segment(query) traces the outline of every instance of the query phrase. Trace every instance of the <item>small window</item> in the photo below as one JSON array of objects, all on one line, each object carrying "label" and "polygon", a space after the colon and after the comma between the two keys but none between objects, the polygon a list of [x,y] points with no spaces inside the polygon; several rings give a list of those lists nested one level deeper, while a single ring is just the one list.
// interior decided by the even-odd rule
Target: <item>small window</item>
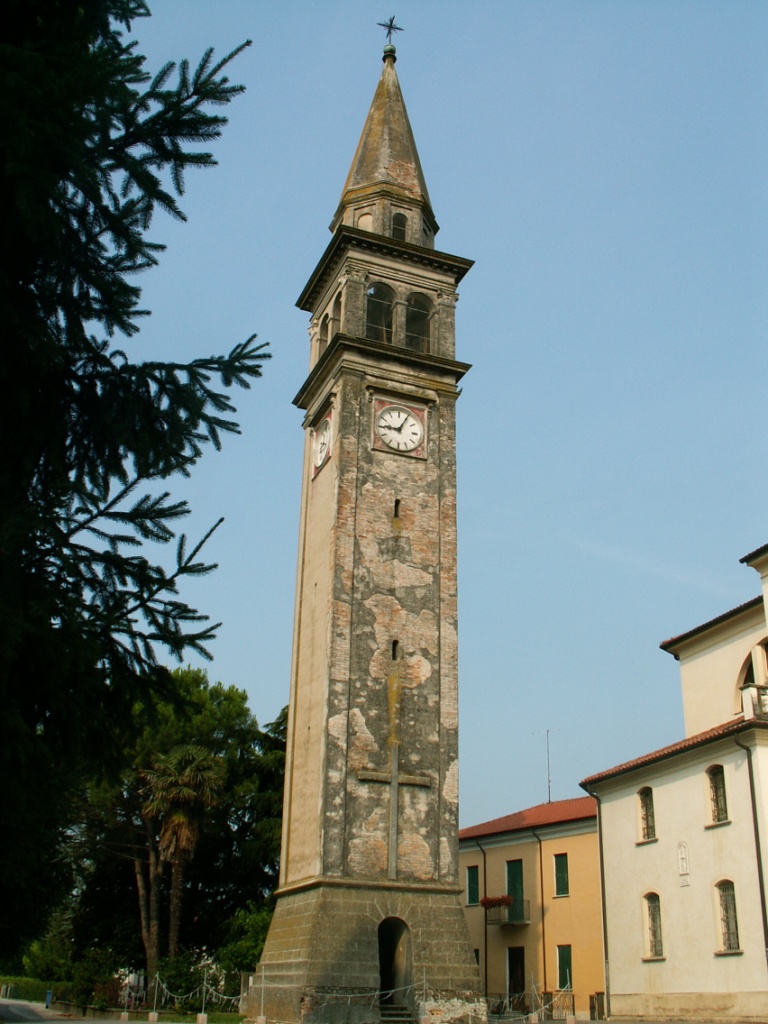
[{"label": "small window", "polygon": [[320,326],[318,337],[319,351],[319,355],[322,355],[326,348],[328,341],[328,327],[329,319],[326,314],[322,319]]},{"label": "small window", "polygon": [[707,770],[709,781],[711,808],[711,819],[713,824],[721,823],[728,821],[728,815],[725,784],[725,773],[722,765],[714,765]]},{"label": "small window", "polygon": [[467,905],[477,905],[479,902],[479,867],[476,865],[472,866],[468,866],[466,870],[466,899]]},{"label": "small window", "polygon": [[571,945],[557,945],[557,952],[558,978],[558,988],[561,990],[572,990],[572,949]]},{"label": "small window", "polygon": [[734,884],[728,880],[722,880],[717,886],[719,901],[722,938],[722,952],[731,952],[740,950]]},{"label": "small window", "polygon": [[430,323],[432,307],[430,300],[423,295],[414,294],[409,296],[406,305],[406,348],[419,352],[429,352],[430,332]]},{"label": "small window", "polygon": [[650,893],[645,896],[648,934],[647,948],[649,957],[658,958],[663,956],[663,947],[661,921],[660,896],[656,893]]},{"label": "small window", "polygon": [[642,840],[646,841],[656,839],[656,831],[653,792],[650,787],[645,787],[639,791],[638,795],[640,807],[640,831]]},{"label": "small window", "polygon": [[375,283],[367,291],[366,338],[372,340],[388,344],[392,344],[393,311],[395,294],[392,288],[382,283]]},{"label": "small window", "polygon": [[393,239],[401,241],[406,241],[407,229],[407,217],[402,213],[395,213],[392,218],[392,235]]},{"label": "small window", "polygon": [[555,881],[555,896],[565,896],[569,895],[569,882],[568,859],[567,853],[563,853],[554,855]]}]

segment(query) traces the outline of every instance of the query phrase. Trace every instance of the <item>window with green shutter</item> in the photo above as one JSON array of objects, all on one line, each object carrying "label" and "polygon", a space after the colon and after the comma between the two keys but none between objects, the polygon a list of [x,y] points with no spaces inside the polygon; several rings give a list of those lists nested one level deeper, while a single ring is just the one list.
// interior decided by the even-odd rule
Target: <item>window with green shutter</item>
[{"label": "window with green shutter", "polygon": [[513,897],[513,904],[519,912],[522,908],[524,892],[523,879],[523,863],[522,859],[511,860],[506,862],[506,891],[509,896]]},{"label": "window with green shutter", "polygon": [[558,988],[561,990],[572,989],[572,949],[571,945],[557,945],[557,952],[558,974]]},{"label": "window with green shutter", "polygon": [[479,867],[475,865],[467,867],[466,872],[466,899],[467,905],[475,905],[479,903]]},{"label": "window with green shutter", "polygon": [[565,853],[554,855],[555,877],[555,896],[565,896],[569,895],[569,886],[568,855]]}]

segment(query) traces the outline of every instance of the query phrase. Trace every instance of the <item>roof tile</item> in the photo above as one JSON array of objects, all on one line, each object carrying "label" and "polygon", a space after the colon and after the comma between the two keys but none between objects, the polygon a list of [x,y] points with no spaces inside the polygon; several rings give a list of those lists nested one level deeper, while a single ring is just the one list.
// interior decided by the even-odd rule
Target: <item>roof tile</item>
[{"label": "roof tile", "polygon": [[459,830],[459,839],[467,839],[552,825],[596,817],[597,807],[595,799],[589,796],[545,803],[473,826]]},{"label": "roof tile", "polygon": [[746,719],[741,715],[733,720],[687,738],[586,778],[579,784],[584,788],[594,784],[655,763],[721,738],[736,734],[749,728],[768,728],[768,722],[754,719]]}]

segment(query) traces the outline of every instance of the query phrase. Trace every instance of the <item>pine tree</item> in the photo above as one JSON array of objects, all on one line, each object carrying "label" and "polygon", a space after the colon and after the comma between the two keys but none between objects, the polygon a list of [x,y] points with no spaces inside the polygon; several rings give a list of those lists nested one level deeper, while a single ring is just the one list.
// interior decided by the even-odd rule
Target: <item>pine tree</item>
[{"label": "pine tree", "polygon": [[[203,540],[189,544],[176,525],[190,511],[184,501],[174,501],[164,482],[174,474],[188,475],[209,444],[218,449],[223,434],[238,432],[229,390],[258,378],[268,353],[252,337],[224,355],[195,359],[186,364],[135,360],[129,347],[144,314],[136,274],[155,265],[163,246],[148,235],[156,209],[183,220],[178,203],[187,170],[215,164],[207,148],[227,122],[220,110],[243,89],[227,80],[226,69],[241,47],[219,61],[209,49],[194,69],[185,61],[167,63],[153,78],[129,36],[133,20],[150,14],[143,0],[9,0],[0,47],[0,113],[4,129],[4,158],[0,165],[4,238],[0,293],[4,342],[0,394],[3,452],[0,461],[0,714],[2,718],[0,821],[4,839],[4,869],[0,877],[0,955],[16,947],[27,926],[32,934],[58,883],[57,840],[66,823],[67,795],[81,772],[107,767],[135,697],[161,693],[168,677],[158,655],[204,652],[217,627],[178,595],[179,580],[214,569],[200,556]],[[173,546],[174,556],[166,565],[154,543]]]}]

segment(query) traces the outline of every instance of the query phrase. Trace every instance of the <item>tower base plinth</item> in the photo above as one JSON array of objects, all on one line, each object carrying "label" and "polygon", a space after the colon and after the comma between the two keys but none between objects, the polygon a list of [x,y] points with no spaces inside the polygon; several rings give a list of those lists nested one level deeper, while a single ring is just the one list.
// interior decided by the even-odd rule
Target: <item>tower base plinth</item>
[{"label": "tower base plinth", "polygon": [[269,1024],[376,1024],[388,1019],[419,1021],[426,1018],[433,1024],[481,1024],[487,1017],[478,967],[472,952],[458,894],[452,890],[319,883],[313,887],[280,894],[248,1003],[248,1020],[263,1016]]}]

